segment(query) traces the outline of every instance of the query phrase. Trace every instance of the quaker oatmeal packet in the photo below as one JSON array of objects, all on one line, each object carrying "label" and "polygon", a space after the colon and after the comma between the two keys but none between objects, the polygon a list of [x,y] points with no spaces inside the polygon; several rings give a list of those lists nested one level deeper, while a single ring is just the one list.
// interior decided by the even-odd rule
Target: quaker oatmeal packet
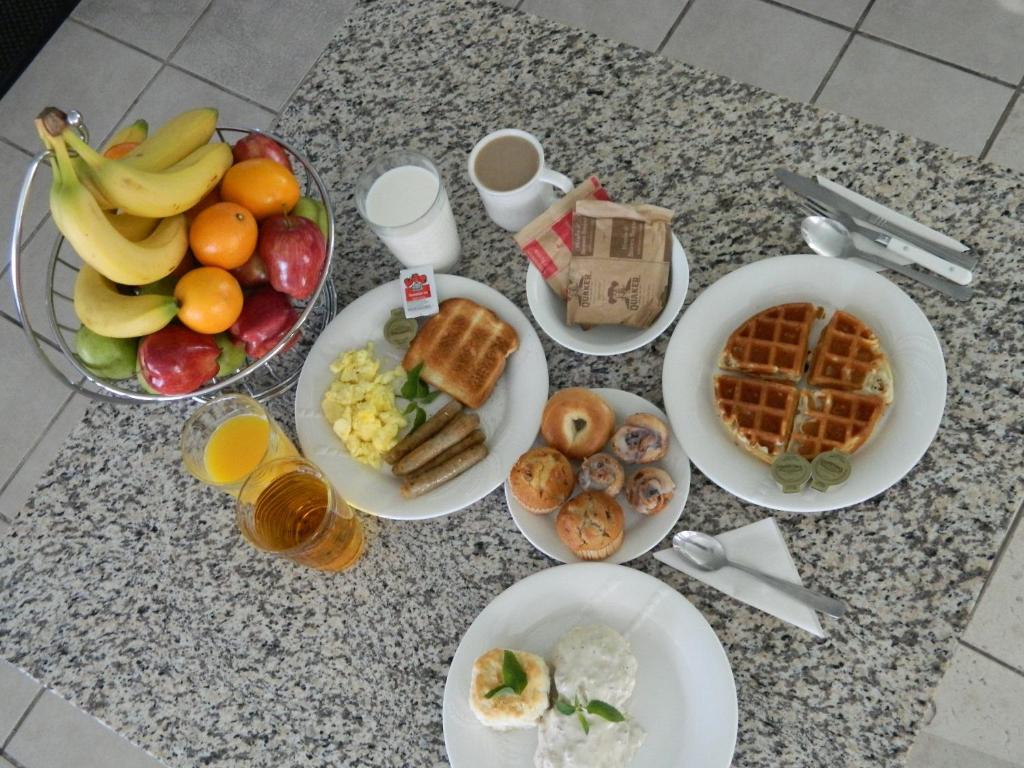
[{"label": "quaker oatmeal packet", "polygon": [[671,210],[652,205],[628,205],[590,199],[577,202],[572,223],[573,254],[567,270],[567,323],[587,326],[612,324],[640,328],[649,327],[663,310],[668,290],[672,244],[671,221],[674,214]]}]

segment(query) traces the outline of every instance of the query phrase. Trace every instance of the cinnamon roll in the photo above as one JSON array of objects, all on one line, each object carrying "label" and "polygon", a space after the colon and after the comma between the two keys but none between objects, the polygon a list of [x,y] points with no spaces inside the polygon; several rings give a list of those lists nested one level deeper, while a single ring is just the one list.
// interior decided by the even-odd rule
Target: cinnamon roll
[{"label": "cinnamon roll", "polygon": [[625,490],[627,499],[630,505],[639,513],[646,515],[653,515],[662,511],[672,498],[676,487],[674,482],[667,472],[659,468],[647,467],[638,470],[629,477]]},{"label": "cinnamon roll", "polygon": [[627,463],[649,463],[659,460],[667,454],[669,445],[669,435],[667,426],[658,417],[645,413],[637,413],[628,417],[623,425],[612,436],[612,448],[616,456]]},{"label": "cinnamon roll", "polygon": [[580,488],[585,491],[603,491],[614,498],[622,490],[625,479],[625,474],[621,463],[611,455],[604,453],[597,453],[585,459],[582,463],[577,478],[577,482]]}]

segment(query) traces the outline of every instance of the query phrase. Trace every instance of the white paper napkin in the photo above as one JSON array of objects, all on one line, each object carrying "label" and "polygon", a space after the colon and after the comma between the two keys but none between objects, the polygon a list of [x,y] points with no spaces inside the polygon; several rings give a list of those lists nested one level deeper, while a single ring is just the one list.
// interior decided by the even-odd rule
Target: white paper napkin
[{"label": "white paper napkin", "polygon": [[[653,554],[658,560],[712,586],[728,595],[801,628],[818,637],[826,637],[815,611],[793,598],[737,569],[728,567],[712,572],[704,572],[690,565],[672,547]],[[716,535],[730,559],[790,582],[803,584],[782,535],[774,518],[766,518],[758,522]]]},{"label": "white paper napkin", "polygon": [[[816,180],[824,187],[844,197],[869,211],[930,241],[961,251],[969,250],[966,245],[952,238],[926,226],[915,220],[881,204],[821,175],[817,175]],[[854,244],[860,249],[899,264],[909,264],[909,260],[890,251],[884,247],[859,234],[853,234]],[[859,264],[874,271],[881,271],[882,267],[872,263],[854,259]]]}]

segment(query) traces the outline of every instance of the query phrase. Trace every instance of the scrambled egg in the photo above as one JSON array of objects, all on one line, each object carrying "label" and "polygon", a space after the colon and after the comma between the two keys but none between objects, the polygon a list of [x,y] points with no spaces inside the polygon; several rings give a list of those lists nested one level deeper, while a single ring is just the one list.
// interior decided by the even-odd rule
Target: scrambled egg
[{"label": "scrambled egg", "polygon": [[380,467],[382,455],[398,442],[398,434],[406,425],[406,420],[396,405],[393,382],[406,375],[400,366],[390,371],[380,372],[381,362],[374,356],[373,344],[369,342],[365,348],[347,351],[329,366],[335,378],[322,399],[322,410],[327,420],[352,457],[375,468]]}]

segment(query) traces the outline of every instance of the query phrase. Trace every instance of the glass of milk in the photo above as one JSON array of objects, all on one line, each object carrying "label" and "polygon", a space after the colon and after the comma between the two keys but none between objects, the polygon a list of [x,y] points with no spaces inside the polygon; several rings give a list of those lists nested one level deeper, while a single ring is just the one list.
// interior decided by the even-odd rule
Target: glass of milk
[{"label": "glass of milk", "polygon": [[455,221],[444,184],[437,169],[428,157],[413,151],[401,150],[389,153],[373,161],[357,180],[355,194],[357,209],[372,229],[400,262],[407,267],[430,266],[436,271],[450,271],[456,264],[460,255],[461,247]]}]

